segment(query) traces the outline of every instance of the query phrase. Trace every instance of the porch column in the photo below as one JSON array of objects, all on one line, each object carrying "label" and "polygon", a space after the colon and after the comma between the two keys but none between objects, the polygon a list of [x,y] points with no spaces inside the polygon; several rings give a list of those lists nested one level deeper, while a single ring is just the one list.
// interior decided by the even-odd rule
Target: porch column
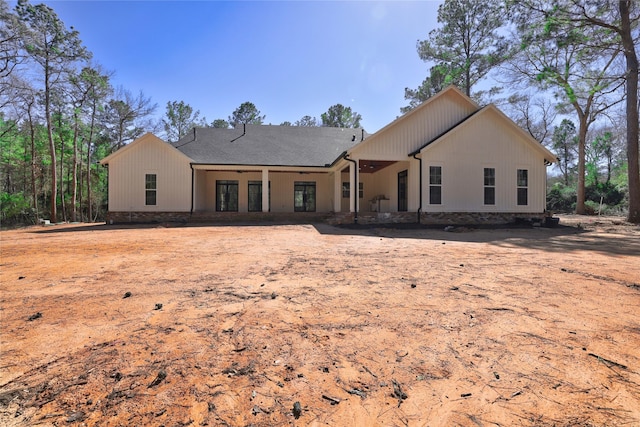
[{"label": "porch column", "polygon": [[334,188],[333,211],[336,212],[340,212],[342,208],[341,205],[342,194],[341,191],[342,185],[341,181],[342,177],[341,171],[337,170],[339,171],[334,172]]},{"label": "porch column", "polygon": [[263,169],[262,172],[262,212],[269,212],[269,169]]},{"label": "porch column", "polygon": [[358,201],[358,188],[356,188],[356,167],[358,162],[356,159],[356,163],[350,162],[349,165],[349,170],[350,192],[350,212],[356,212],[357,205],[356,204]]}]

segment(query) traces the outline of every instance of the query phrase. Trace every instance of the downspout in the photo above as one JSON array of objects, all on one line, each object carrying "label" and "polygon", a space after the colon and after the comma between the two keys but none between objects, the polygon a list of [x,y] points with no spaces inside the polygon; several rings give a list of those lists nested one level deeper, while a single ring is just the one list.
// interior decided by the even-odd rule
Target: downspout
[{"label": "downspout", "polygon": [[[190,217],[194,216],[193,215],[194,207],[194,182],[195,176],[194,178],[195,172],[193,167],[193,163],[190,162],[191,174],[191,188]],[[193,132],[193,141],[196,141],[197,137],[197,129],[194,125]]]},{"label": "downspout", "polygon": [[194,176],[195,172],[192,163],[190,163],[191,173],[191,201],[190,216],[194,215],[193,214],[194,208]]},{"label": "downspout", "polygon": [[[107,212],[105,217],[106,223],[110,223],[113,224],[113,219],[107,222],[107,218],[109,215],[110,206],[109,201],[109,172],[108,163],[101,166],[106,169],[107,173],[107,186],[106,184],[107,190]],[[89,209],[91,205],[91,200],[89,198]],[[89,216],[88,218],[89,222],[91,222],[91,218]],[[91,210],[90,208],[89,211]]]},{"label": "downspout", "polygon": [[422,167],[422,158],[417,158],[417,154],[413,154],[413,158],[419,161],[420,166],[419,167],[419,207],[417,213],[417,223],[420,224],[421,222],[421,215],[423,200],[423,183],[422,174],[423,176]]},{"label": "downspout", "polygon": [[355,207],[354,220],[354,224],[358,224],[358,196],[359,192],[358,177],[358,165],[356,161],[348,158],[349,154],[345,153],[343,157],[346,160],[353,163],[355,167],[354,168],[355,181],[354,185],[354,189],[351,190],[351,195],[355,197],[355,201],[354,205]]}]

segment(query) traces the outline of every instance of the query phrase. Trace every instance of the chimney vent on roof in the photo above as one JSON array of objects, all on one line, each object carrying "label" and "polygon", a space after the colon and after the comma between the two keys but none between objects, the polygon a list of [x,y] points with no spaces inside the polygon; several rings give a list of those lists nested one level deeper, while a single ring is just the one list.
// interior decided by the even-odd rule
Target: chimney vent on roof
[{"label": "chimney vent on roof", "polygon": [[239,136],[231,140],[230,142],[233,142],[239,139],[245,135],[246,133],[246,125],[247,124],[243,123],[243,131],[242,135]]}]

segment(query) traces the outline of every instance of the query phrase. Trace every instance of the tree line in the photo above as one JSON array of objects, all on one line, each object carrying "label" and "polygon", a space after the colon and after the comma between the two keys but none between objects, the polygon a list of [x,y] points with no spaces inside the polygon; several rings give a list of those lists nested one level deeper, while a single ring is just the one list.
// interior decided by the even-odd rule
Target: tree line
[{"label": "tree line", "polygon": [[[159,120],[154,118],[159,106],[141,91],[135,93],[123,87],[113,87],[113,73],[93,59],[92,54],[83,44],[78,31],[65,25],[52,8],[44,4],[31,5],[28,0],[19,0],[14,9],[10,9],[6,0],[0,0],[0,221],[4,226],[8,223],[34,223],[41,217],[48,217],[51,222],[65,221],[94,221],[104,219],[107,203],[107,173],[98,164],[99,160],[149,131],[165,136],[168,141],[176,141],[194,126],[229,127],[245,123],[262,124],[266,118],[251,101],[242,104],[226,119],[217,119],[210,123],[184,101],[167,102],[165,115]],[[340,104],[335,104],[323,113],[320,120],[308,115],[293,123],[286,122],[281,125],[352,127],[360,127],[361,115]]]},{"label": "tree line", "polygon": [[[550,208],[571,209],[581,214],[593,209],[594,201],[606,199],[626,209],[629,222],[640,223],[640,182],[638,124],[638,66],[637,47],[640,43],[640,3],[632,0],[607,1],[559,0],[553,2],[538,0],[501,1],[445,0],[438,10],[439,27],[430,32],[427,39],[417,41],[418,56],[430,65],[428,76],[417,89],[405,88],[405,98],[411,102],[401,112],[409,111],[450,84],[456,84],[481,105],[490,102],[497,104],[536,139],[558,154],[561,177],[549,193]],[[492,87],[487,86],[491,80],[497,84]]]},{"label": "tree line", "polygon": [[[597,199],[626,208],[630,222],[640,223],[640,174],[638,166],[638,58],[640,8],[636,1],[590,2],[583,0],[561,0],[551,3],[543,0],[501,1],[445,0],[438,9],[439,26],[416,44],[418,56],[429,65],[428,74],[418,89],[405,88],[405,97],[410,103],[401,109],[404,114],[451,84],[455,84],[480,104],[496,103],[526,131],[557,154],[559,175],[551,180],[549,207],[586,213]],[[195,126],[226,128],[244,123],[263,124],[266,118],[251,101],[243,103],[228,116],[210,122],[184,100],[169,101],[161,120],[154,119],[158,107],[146,94],[111,85],[113,74],[95,61],[72,26],[67,28],[51,7],[20,0],[12,11],[5,0],[0,0],[0,188],[1,222],[33,222],[47,213],[51,221],[94,221],[104,218],[106,203],[106,171],[97,165],[99,160],[149,131],[162,135],[170,142],[176,141]],[[359,127],[362,116],[350,108],[336,103],[318,118],[306,115],[293,122],[282,122],[282,126],[316,126]]]},{"label": "tree line", "polygon": [[[226,119],[218,119],[208,122],[205,117],[200,118],[200,111],[183,101],[168,101],[166,107],[166,114],[161,120],[168,142],[174,142],[181,138],[193,127],[234,128],[242,124],[251,124],[262,125],[267,117],[251,102],[244,102]],[[362,119],[360,114],[341,104],[336,104],[328,108],[327,112],[321,114],[321,120],[311,116],[306,115],[293,123],[287,121],[280,123],[280,126],[332,127],[353,128],[358,128]]]}]

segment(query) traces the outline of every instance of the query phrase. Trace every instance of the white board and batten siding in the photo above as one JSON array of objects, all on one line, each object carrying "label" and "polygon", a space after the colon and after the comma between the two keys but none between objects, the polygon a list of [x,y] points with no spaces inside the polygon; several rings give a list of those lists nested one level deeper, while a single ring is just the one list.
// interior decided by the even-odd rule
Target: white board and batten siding
[{"label": "white board and batten siding", "polygon": [[441,92],[421,105],[371,136],[350,151],[352,159],[387,160],[406,161],[409,153],[414,152],[426,143],[444,132],[480,108],[456,89]]},{"label": "white board and batten siding", "polygon": [[[514,127],[506,124],[505,119],[495,108],[488,108],[421,151],[424,181],[423,196],[424,212],[504,212],[541,213],[545,211],[546,183],[545,149],[536,146],[538,142],[528,137]],[[430,166],[442,166],[442,203],[438,205],[429,205],[429,176]],[[495,205],[484,205],[484,168],[495,168]],[[528,173],[528,205],[517,205],[517,169],[526,169]]]},{"label": "white board and batten siding", "polygon": [[[190,159],[169,144],[149,133],[109,156],[103,160],[101,164],[108,164],[109,172],[109,210],[116,212],[188,212],[191,208],[191,176]],[[146,205],[145,190],[145,178],[147,174],[156,174],[156,205]]]}]

